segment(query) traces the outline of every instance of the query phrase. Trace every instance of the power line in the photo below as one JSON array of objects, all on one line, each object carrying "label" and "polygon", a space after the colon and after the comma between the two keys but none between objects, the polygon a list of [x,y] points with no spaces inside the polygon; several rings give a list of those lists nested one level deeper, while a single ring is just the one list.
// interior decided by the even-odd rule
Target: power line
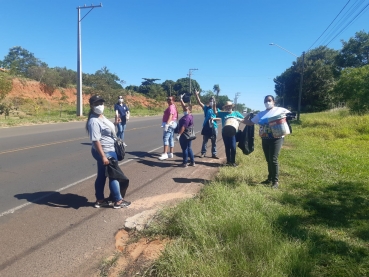
[{"label": "power line", "polygon": [[314,42],[310,47],[308,50],[310,50],[312,47],[324,34],[333,23],[345,8],[349,3],[352,0],[349,0],[337,15],[332,21],[329,25],[323,32]]},{"label": "power line", "polygon": [[340,33],[340,28],[345,25],[347,21],[349,21],[353,14],[358,10],[365,0],[358,0],[342,15],[341,19],[339,19],[335,26],[333,28],[321,43],[323,45],[327,44],[327,41],[331,42],[332,37],[336,37],[337,32]]},{"label": "power line", "polygon": [[365,8],[366,10],[369,5],[368,3],[352,20],[339,32],[336,36],[325,45],[326,46],[330,43],[339,35],[355,20],[363,11],[364,13]]}]

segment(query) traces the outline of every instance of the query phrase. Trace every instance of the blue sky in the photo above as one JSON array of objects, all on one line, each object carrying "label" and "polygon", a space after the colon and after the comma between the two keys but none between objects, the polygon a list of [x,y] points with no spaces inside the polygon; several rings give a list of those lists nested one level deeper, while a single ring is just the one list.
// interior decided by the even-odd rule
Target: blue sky
[{"label": "blue sky", "polygon": [[[159,78],[158,83],[186,77],[190,68],[197,68],[191,77],[198,82],[203,90],[212,90],[214,84],[219,84],[222,95],[226,95],[233,100],[236,93],[241,93],[237,101],[253,109],[263,110],[263,97],[268,94],[274,94],[274,85],[273,78],[281,74],[296,58],[279,48],[268,44],[273,42],[297,55],[308,50],[315,41],[319,37],[345,5],[353,10],[351,17],[347,14],[346,21],[342,20],[343,26],[368,4],[369,0],[248,0],[101,0],[103,7],[92,10],[82,21],[82,69],[84,73],[93,73],[105,66],[122,79],[126,81],[126,85],[140,85],[143,78]],[[0,59],[7,55],[10,48],[14,46],[22,46],[51,67],[57,66],[77,70],[77,6],[99,5],[100,2],[82,2],[85,0],[0,0],[0,16],[2,24],[0,42]],[[341,39],[347,40],[360,30],[369,31],[369,13],[367,9],[327,46],[338,50],[342,47]],[[339,28],[324,36],[312,48],[325,44],[339,32]],[[81,9],[81,17],[85,15],[90,9]]]}]

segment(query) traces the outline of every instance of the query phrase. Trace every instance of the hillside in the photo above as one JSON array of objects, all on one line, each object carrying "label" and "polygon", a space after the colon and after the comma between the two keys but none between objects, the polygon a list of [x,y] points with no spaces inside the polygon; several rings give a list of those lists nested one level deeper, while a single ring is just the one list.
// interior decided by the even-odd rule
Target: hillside
[{"label": "hillside", "polygon": [[[19,99],[31,99],[35,100],[42,99],[47,100],[48,102],[57,104],[64,95],[65,102],[72,105],[76,104],[76,88],[59,88],[52,91],[48,89],[45,85],[39,82],[33,80],[29,80],[14,78],[13,81],[13,87],[11,91],[7,96],[6,99],[10,100]],[[145,96],[137,94],[139,95],[128,95],[124,96],[126,104],[131,107],[135,107],[140,106],[145,108],[152,107],[165,107],[165,102],[160,103],[155,100],[147,98]],[[83,104],[88,104],[88,100],[90,95],[83,94]]]}]

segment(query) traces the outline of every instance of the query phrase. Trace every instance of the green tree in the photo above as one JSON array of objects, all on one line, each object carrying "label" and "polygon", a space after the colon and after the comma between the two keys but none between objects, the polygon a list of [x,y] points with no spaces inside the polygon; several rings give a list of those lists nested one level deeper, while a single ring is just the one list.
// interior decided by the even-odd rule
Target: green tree
[{"label": "green tree", "polygon": [[336,93],[340,96],[340,100],[346,102],[346,104],[350,109],[352,111],[357,113],[362,114],[369,112],[369,65],[368,65],[357,68],[348,68],[344,70],[341,75],[340,79],[337,83],[334,89]]},{"label": "green tree", "polygon": [[356,35],[347,41],[341,40],[342,44],[342,48],[339,54],[336,58],[336,65],[342,68],[353,67],[360,67],[369,64],[369,34],[364,31],[361,31],[354,34]]},{"label": "green tree", "polygon": [[141,78],[145,81],[142,81],[141,86],[140,84],[139,89],[138,91],[143,94],[145,94],[145,95],[149,93],[150,89],[151,86],[156,85],[158,85],[154,82],[161,79],[153,78]]},{"label": "green tree", "polygon": [[[338,53],[337,51],[323,46],[313,49],[306,53],[304,65],[304,75],[302,91],[301,106],[301,110],[307,112],[315,112],[324,110],[329,108],[331,102],[335,97],[333,90],[335,84],[339,77],[339,71],[335,64],[335,58]],[[289,107],[293,110],[297,110],[301,76],[302,64],[301,56],[293,65],[280,75],[275,78],[275,91],[278,101],[284,97],[285,106]],[[284,84],[284,91],[281,87],[281,84]]]},{"label": "green tree", "polygon": [[44,74],[41,82],[45,84],[50,91],[49,90],[50,95],[59,85],[61,80],[61,78],[58,72],[54,69],[47,68]]},{"label": "green tree", "polygon": [[159,101],[163,101],[167,95],[167,93],[163,88],[161,85],[157,84],[153,84],[149,86],[147,96],[151,98],[155,99]]},{"label": "green tree", "polygon": [[4,59],[2,62],[2,66],[5,68],[10,69],[13,74],[20,74],[24,76],[27,76],[27,72],[30,67],[34,66],[38,66],[47,67],[47,64],[43,62],[34,56],[34,54],[23,48],[19,46],[14,47],[10,48],[8,55],[4,57]]},{"label": "green tree", "polygon": [[174,91],[174,88],[175,82],[171,80],[167,80],[165,81],[161,84],[162,88],[166,91],[167,96],[169,96],[173,94],[174,95],[178,94]]},{"label": "green tree", "polygon": [[0,100],[1,102],[12,89],[12,81],[10,77],[9,77],[7,73],[1,72],[0,73]]},{"label": "green tree", "polygon": [[213,87],[213,90],[216,96],[217,98],[221,90],[219,86],[219,84],[215,84]]}]

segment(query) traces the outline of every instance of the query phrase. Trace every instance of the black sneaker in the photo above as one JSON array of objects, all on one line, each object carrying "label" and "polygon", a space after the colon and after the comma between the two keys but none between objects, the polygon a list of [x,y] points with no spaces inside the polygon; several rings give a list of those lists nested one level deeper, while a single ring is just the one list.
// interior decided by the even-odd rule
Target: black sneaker
[{"label": "black sneaker", "polygon": [[272,187],[274,189],[278,189],[279,183],[277,182],[273,182]]},{"label": "black sneaker", "polygon": [[234,163],[232,163],[231,166],[236,167],[238,167],[238,164]]},{"label": "black sneaker", "polygon": [[131,204],[131,202],[123,200],[122,199],[118,205],[118,202],[115,202],[113,208],[116,209],[129,207]]},{"label": "black sneaker", "polygon": [[216,155],[212,155],[212,158],[214,159],[218,159],[220,158]]},{"label": "black sneaker", "polygon": [[272,181],[268,179],[267,179],[264,181],[260,182],[260,184],[267,185],[272,185]]},{"label": "black sneaker", "polygon": [[195,167],[196,165],[194,161],[192,164],[192,162],[188,165]]},{"label": "black sneaker", "polygon": [[95,208],[97,208],[109,206],[109,202],[105,200],[101,201],[96,201],[94,205]]}]

